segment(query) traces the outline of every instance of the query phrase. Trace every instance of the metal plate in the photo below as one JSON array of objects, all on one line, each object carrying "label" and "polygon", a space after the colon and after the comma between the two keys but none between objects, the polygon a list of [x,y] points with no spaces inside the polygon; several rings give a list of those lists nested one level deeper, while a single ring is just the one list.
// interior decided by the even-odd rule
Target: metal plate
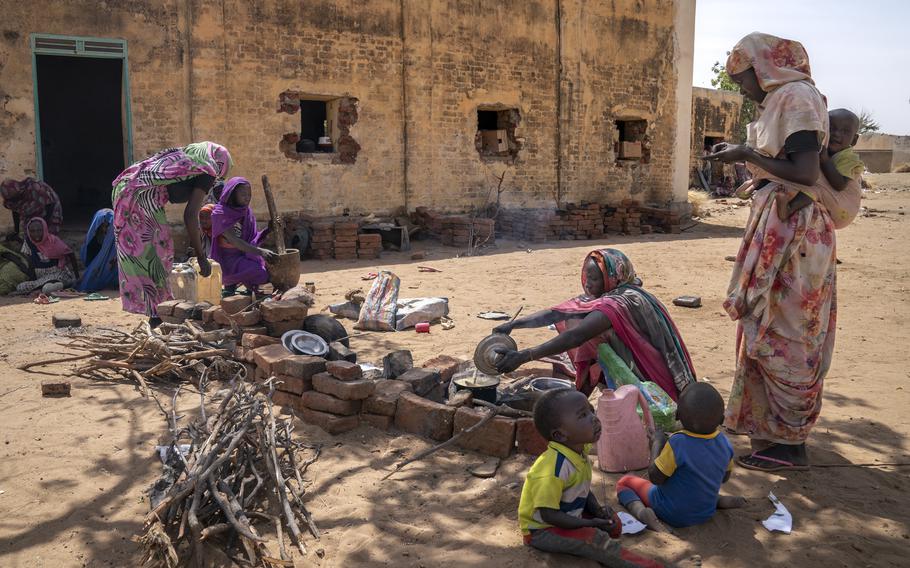
[{"label": "metal plate", "polygon": [[486,337],[479,342],[475,350],[473,359],[476,367],[480,372],[490,375],[496,375],[500,374],[495,365],[498,356],[492,349],[498,347],[503,347],[510,350],[517,350],[517,345],[514,339],[507,335],[503,334],[493,334]]},{"label": "metal plate", "polygon": [[322,338],[314,334],[300,330],[291,330],[282,335],[281,342],[290,352],[301,355],[322,356],[327,354],[329,350],[328,345]]}]

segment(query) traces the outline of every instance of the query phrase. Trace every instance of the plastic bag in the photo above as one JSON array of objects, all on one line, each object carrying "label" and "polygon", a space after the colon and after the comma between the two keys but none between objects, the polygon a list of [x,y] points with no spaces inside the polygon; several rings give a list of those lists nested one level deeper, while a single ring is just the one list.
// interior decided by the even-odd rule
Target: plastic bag
[{"label": "plastic bag", "polygon": [[644,396],[647,402],[655,424],[665,431],[671,431],[676,429],[676,412],[677,406],[670,396],[654,382],[639,380],[626,364],[608,344],[601,344],[598,348],[598,356],[599,362],[605,374],[611,378],[617,386],[629,384],[637,386]]},{"label": "plastic bag", "polygon": [[359,330],[384,331],[395,331],[395,327],[397,308],[397,303],[400,286],[400,278],[388,271],[381,271],[373,283],[361,308],[359,318],[354,327]]},{"label": "plastic bag", "polygon": [[437,298],[426,298],[402,299],[397,302],[396,330],[401,331],[413,327],[418,323],[423,322],[433,323],[448,315],[449,311],[448,298],[435,297]]}]

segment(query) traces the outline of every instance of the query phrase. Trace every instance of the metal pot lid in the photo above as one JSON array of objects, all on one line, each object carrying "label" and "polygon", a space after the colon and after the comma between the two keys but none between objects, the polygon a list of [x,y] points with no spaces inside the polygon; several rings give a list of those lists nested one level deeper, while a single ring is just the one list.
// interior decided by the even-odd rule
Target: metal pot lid
[{"label": "metal pot lid", "polygon": [[327,354],[329,350],[328,344],[320,336],[300,330],[291,330],[282,335],[281,342],[290,352],[301,355],[322,356]]},{"label": "metal pot lid", "polygon": [[494,348],[501,347],[511,350],[517,350],[517,344],[514,339],[508,335],[502,334],[491,334],[480,341],[475,350],[473,359],[476,367],[481,372],[488,375],[498,375],[500,374],[495,364],[499,356],[493,350]]}]

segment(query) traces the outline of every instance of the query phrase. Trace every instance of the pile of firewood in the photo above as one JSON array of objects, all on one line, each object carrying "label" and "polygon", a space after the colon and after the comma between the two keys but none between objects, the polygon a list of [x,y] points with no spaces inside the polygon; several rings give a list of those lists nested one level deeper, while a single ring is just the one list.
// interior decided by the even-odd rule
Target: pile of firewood
[{"label": "pile of firewood", "polygon": [[[319,538],[319,532],[303,501],[305,470],[319,457],[319,448],[294,439],[291,421],[276,416],[271,400],[273,387],[269,381],[257,384],[246,382],[242,365],[230,363],[236,373],[228,389],[218,393],[223,399],[213,416],[206,416],[204,396],[200,398],[198,419],[184,427],[179,427],[180,418],[176,412],[178,389],[167,416],[173,438],[166,452],[164,472],[151,491],[152,512],[147,517],[144,532],[137,540],[145,550],[145,565],[170,568],[203,563],[208,545],[214,545],[241,566],[293,566],[285,545],[285,529],[302,554],[306,553],[300,526],[305,525],[314,537]],[[272,528],[279,551],[277,555],[268,550],[264,536]]]}]

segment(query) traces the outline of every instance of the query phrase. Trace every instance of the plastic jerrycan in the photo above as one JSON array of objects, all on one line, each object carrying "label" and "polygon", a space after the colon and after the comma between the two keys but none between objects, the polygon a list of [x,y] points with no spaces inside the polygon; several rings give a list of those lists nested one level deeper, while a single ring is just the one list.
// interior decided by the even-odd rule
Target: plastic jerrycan
[{"label": "plastic jerrycan", "polygon": [[[624,472],[646,468],[650,462],[650,449],[648,432],[654,430],[654,423],[646,400],[636,385],[624,385],[615,390],[605,390],[598,402],[596,413],[602,425],[602,432],[597,444],[598,465],[601,470],[608,472]],[[636,411],[636,405],[641,406],[645,424],[643,424]]]},{"label": "plastic jerrycan", "polygon": [[195,302],[197,294],[197,275],[193,267],[186,263],[178,263],[173,265],[172,269],[168,277],[168,282],[171,293],[175,300],[183,300]]},{"label": "plastic jerrycan", "polygon": [[219,263],[211,259],[209,261],[211,268],[211,274],[207,277],[202,277],[199,273],[199,266],[196,258],[190,258],[190,264],[194,269],[196,280],[196,302],[207,302],[213,305],[219,305],[221,300],[222,284],[222,272]]}]

